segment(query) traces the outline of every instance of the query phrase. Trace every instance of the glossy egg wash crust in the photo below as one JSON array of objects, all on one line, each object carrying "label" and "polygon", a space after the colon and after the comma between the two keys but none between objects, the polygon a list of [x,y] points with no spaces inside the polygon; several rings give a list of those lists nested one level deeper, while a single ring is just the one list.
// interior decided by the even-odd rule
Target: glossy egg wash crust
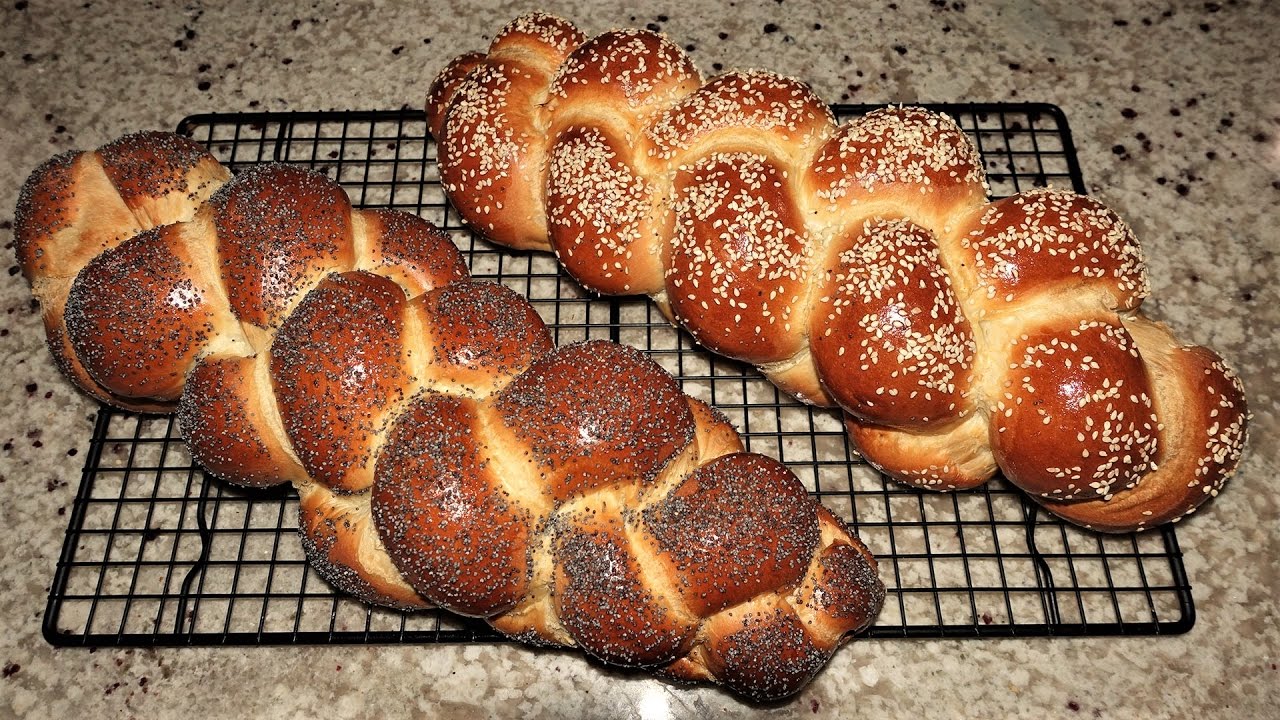
[{"label": "glossy egg wash crust", "polygon": [[487,51],[459,56],[438,75],[427,96],[428,124],[439,145],[440,176],[449,198],[471,228],[512,248],[550,250],[582,285],[601,294],[649,294],[666,316],[714,351],[755,365],[779,387],[807,403],[842,408],[851,439],[868,461],[899,481],[931,490],[970,489],[1001,473],[1053,513],[1097,531],[1128,532],[1178,520],[1218,493],[1238,464],[1249,418],[1239,378],[1210,349],[1180,344],[1167,328],[1137,313],[1150,288],[1138,242],[1122,219],[1093,198],[1042,188],[990,203],[981,159],[967,136],[948,116],[913,107],[885,108],[837,127],[827,106],[802,82],[760,70],[725,73],[706,82],[682,49],[658,33],[624,28],[589,38],[564,19],[534,12],[500,30]]},{"label": "glossy egg wash crust", "polygon": [[434,605],[487,620],[503,633],[534,643],[577,647],[609,663],[647,668],[673,679],[716,682],[753,699],[778,699],[800,690],[845,640],[871,623],[885,600],[874,559],[863,544],[779,462],[748,452],[724,417],[681,391],[673,378],[637,350],[598,340],[555,348],[550,333],[529,303],[504,286],[473,281],[450,237],[416,216],[393,211],[353,209],[344,190],[320,174],[284,165],[258,165],[235,176],[191,140],[164,133],[139,133],[90,152],[58,156],[35,171],[21,193],[15,230],[19,262],[42,306],[51,350],[58,363],[88,394],[134,411],[176,411],[194,460],[219,477],[250,487],[292,483],[300,495],[299,533],[309,561],[329,583],[368,602],[409,609]]}]

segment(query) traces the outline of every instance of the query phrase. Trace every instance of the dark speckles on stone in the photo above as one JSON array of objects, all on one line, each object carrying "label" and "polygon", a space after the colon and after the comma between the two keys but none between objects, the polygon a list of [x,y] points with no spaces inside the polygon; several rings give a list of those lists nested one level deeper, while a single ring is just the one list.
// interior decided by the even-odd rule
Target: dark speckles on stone
[{"label": "dark speckles on stone", "polygon": [[398,56],[404,51],[405,47],[404,45],[400,45],[392,48],[391,53],[394,56]]},{"label": "dark speckles on stone", "polygon": [[718,33],[718,38],[721,40],[726,40],[729,38],[729,34],[723,31]]},{"label": "dark speckles on stone", "polygon": [[4,679],[7,679],[18,673],[22,669],[19,664],[10,662],[5,664],[3,668],[2,675]]},{"label": "dark speckles on stone", "polygon": [[1181,196],[1187,196],[1190,190],[1188,185],[1182,183],[1178,183],[1175,187],[1177,193]]},{"label": "dark speckles on stone", "polygon": [[1125,108],[1121,110],[1121,114],[1124,118],[1128,119],[1132,119],[1137,116],[1137,112],[1131,108]]},{"label": "dark speckles on stone", "polygon": [[203,91],[201,92],[210,90],[211,86],[211,82],[207,80],[202,80],[197,83],[198,90]]},{"label": "dark speckles on stone", "polygon": [[893,50],[900,56],[904,56],[908,53],[908,49],[903,45],[894,45]]},{"label": "dark speckles on stone", "polygon": [[712,66],[714,71],[718,73],[719,72],[723,71],[724,67],[722,63],[716,62]]},{"label": "dark speckles on stone", "polygon": [[775,33],[779,30],[779,26],[774,23],[767,23],[763,28],[763,32],[766,34],[770,34]]}]

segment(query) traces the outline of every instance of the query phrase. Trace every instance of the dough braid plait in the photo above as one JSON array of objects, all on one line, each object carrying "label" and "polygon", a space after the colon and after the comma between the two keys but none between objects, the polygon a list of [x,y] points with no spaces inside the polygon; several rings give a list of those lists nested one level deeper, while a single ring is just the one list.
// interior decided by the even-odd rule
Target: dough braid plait
[{"label": "dough braid plait", "polygon": [[1212,350],[1180,344],[1167,328],[1137,313],[1149,289],[1140,248],[1127,224],[1093,198],[1042,188],[990,203],[981,160],[967,135],[947,116],[911,106],[881,109],[837,127],[829,108],[802,82],[764,71],[729,72],[705,82],[682,50],[657,33],[618,29],[589,39],[565,19],[532,13],[498,32],[487,53],[462,55],[440,72],[427,97],[428,123],[439,144],[441,179],[450,200],[471,227],[497,243],[520,249],[551,250],[580,284],[602,294],[649,294],[669,318],[711,350],[756,366],[780,388],[811,404],[842,408],[850,437],[867,461],[899,481],[935,491],[975,487],[999,472],[1049,510],[1075,523],[1102,531],[1127,532],[1178,520],[1216,494],[1237,466],[1246,435],[1247,408],[1239,379]]},{"label": "dough braid plait", "polygon": [[471,281],[460,254],[447,236],[413,214],[352,208],[346,192],[322,175],[283,165],[258,165],[234,177],[201,147],[176,135],[140,132],[90,152],[58,156],[36,170],[21,192],[14,233],[19,262],[43,308],[50,346],[60,366],[88,393],[123,408],[176,411],[194,460],[219,477],[250,487],[291,482],[300,495],[300,534],[310,563],[333,585],[372,603],[411,609],[434,605],[487,620],[501,632],[534,643],[576,646],[607,662],[649,668],[674,678],[717,682],[756,700],[784,697],[803,687],[847,637],[869,625],[885,600],[873,557],[843,523],[809,496],[796,477],[777,461],[744,451],[740,437],[716,411],[681,392],[675,380],[636,350],[598,340],[558,348],[531,304],[503,286]]}]

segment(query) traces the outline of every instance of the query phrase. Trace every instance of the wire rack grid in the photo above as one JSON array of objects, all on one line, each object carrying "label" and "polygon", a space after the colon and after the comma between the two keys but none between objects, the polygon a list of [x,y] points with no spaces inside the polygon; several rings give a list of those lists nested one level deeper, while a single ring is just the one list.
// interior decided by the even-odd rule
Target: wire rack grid
[{"label": "wire rack grid", "polygon": [[[888,594],[884,611],[867,635],[880,638],[1141,635],[1183,633],[1194,624],[1194,607],[1175,532],[1168,528],[1136,535],[1104,536],[1081,530],[1050,516],[1001,479],[966,493],[932,494],[897,485],[875,472],[850,448],[836,412],[806,407],[783,395],[749,367],[707,353],[666,322],[647,299],[593,297],[562,273],[552,255],[516,253],[490,245],[464,229],[445,199],[422,112],[404,111],[197,115],[183,120],[178,131],[203,143],[233,170],[272,161],[304,164],[339,181],[359,206],[396,208],[417,213],[450,232],[477,278],[503,283],[530,299],[560,343],[604,337],[642,349],[679,379],[685,391],[721,409],[742,432],[748,449],[778,458],[796,472],[811,492],[854,527],[878,558]],[[308,567],[296,535],[298,502],[290,490],[245,491],[205,476],[192,462],[172,418],[134,415],[101,408],[50,593],[43,634],[54,645],[168,646],[233,644],[490,642],[503,639],[485,624],[439,611],[405,613],[371,607],[335,592]],[[955,118],[977,143],[996,197],[1047,184],[1084,190],[1066,118],[1057,107],[1042,104],[931,105]],[[835,106],[839,119],[865,114],[875,106]]]}]

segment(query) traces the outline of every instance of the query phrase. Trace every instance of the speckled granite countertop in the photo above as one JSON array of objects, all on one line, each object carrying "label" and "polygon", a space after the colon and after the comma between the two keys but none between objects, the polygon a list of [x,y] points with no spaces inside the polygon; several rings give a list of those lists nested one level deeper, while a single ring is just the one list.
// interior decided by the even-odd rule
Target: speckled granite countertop
[{"label": "speckled granite countertop", "polygon": [[[643,12],[591,2],[543,2],[591,32],[622,24],[659,26],[691,51],[703,70],[760,65],[803,77],[832,102],[1043,101],[1059,104],[1070,118],[1088,186],[1130,221],[1145,245],[1155,293],[1147,312],[1172,323],[1185,339],[1215,347],[1242,372],[1254,414],[1252,441],[1241,470],[1222,497],[1178,530],[1199,616],[1191,633],[1171,638],[971,641],[867,641],[846,646],[813,684],[787,705],[763,710],[745,707],[716,689],[679,689],[640,677],[604,673],[572,653],[538,653],[516,645],[471,646],[114,650],[52,649],[40,636],[41,616],[92,425],[95,407],[58,375],[44,348],[39,320],[12,257],[0,293],[0,350],[9,382],[0,392],[0,717],[513,716],[721,717],[755,712],[823,716],[1233,717],[1271,716],[1280,702],[1279,504],[1271,487],[1279,469],[1276,378],[1280,355],[1280,83],[1273,54],[1280,43],[1280,7],[1270,2],[980,2],[715,2],[686,0],[650,4]],[[418,106],[436,69],[460,51],[479,48],[504,22],[533,6],[491,1],[456,10],[441,2],[132,2],[6,0],[0,16],[0,222],[8,235],[18,188],[29,171],[56,151],[94,146],[132,129],[173,127],[187,113]]]}]

